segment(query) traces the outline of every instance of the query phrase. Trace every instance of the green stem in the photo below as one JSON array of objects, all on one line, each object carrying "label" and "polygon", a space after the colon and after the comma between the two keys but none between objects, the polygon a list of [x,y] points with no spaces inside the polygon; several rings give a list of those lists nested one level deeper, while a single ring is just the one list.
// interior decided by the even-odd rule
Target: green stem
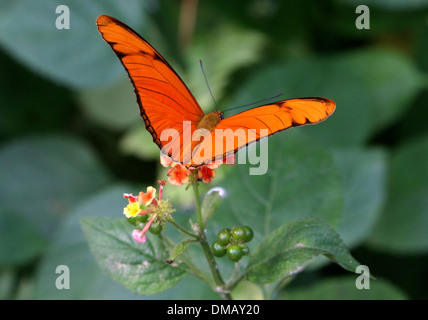
[{"label": "green stem", "polygon": [[205,234],[205,224],[203,220],[202,214],[201,205],[200,199],[198,186],[197,182],[193,182],[192,185],[194,193],[196,210],[198,224],[200,228],[200,233]]},{"label": "green stem", "polygon": [[170,223],[179,230],[184,233],[195,238],[198,238],[198,235],[192,233],[183,228],[177,224],[173,221],[169,221],[169,223]]},{"label": "green stem", "polygon": [[[183,253],[183,254],[180,259],[184,262],[184,268],[191,274],[192,274],[210,285],[214,284],[213,283],[212,279],[206,274],[196,267],[186,253]],[[159,238],[160,236],[163,242],[166,247],[173,247],[175,243],[169,238],[161,234],[160,233]],[[198,241],[196,238],[194,241]]]},{"label": "green stem", "polygon": [[233,273],[229,280],[227,282],[226,286],[228,290],[232,290],[245,276],[245,273],[240,274],[240,272],[239,263],[235,263],[235,265]]},{"label": "green stem", "polygon": [[205,228],[205,224],[203,220],[198,186],[196,181],[192,185],[194,193],[195,199],[196,211],[199,228],[199,241],[202,248],[212,274],[215,283],[217,287],[215,289],[221,296],[224,300],[231,300],[232,298],[228,290],[226,290],[226,286],[222,278],[217,264],[206,239]]}]

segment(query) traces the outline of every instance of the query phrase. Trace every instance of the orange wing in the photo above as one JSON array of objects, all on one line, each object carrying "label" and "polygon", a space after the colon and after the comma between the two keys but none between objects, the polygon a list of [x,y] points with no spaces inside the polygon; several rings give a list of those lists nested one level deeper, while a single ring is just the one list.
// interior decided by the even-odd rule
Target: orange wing
[{"label": "orange wing", "polygon": [[289,128],[309,124],[314,124],[324,120],[334,112],[335,108],[335,102],[326,98],[312,97],[314,98],[304,98],[285,100],[254,108],[224,119],[219,122],[211,133],[210,137],[206,136],[204,140],[200,143],[193,153],[194,162],[199,163],[208,163],[214,160],[220,160],[227,156],[235,153],[240,149],[263,138]]},{"label": "orange wing", "polygon": [[[162,149],[170,141],[175,148],[180,148],[180,154],[184,153],[181,147],[187,145],[183,138],[183,121],[188,121],[193,132],[204,113],[188,88],[164,58],[145,40],[129,27],[113,17],[102,15],[97,18],[98,29],[105,41],[109,44],[120,60],[128,73],[136,93],[141,115],[145,123],[147,129],[151,134],[155,143]],[[166,129],[175,129],[178,135],[173,136],[166,142],[161,140],[161,134]],[[172,160],[183,162],[182,155],[177,159]]]},{"label": "orange wing", "polygon": [[[172,68],[158,52],[132,29],[116,19],[102,14],[97,20],[98,29],[105,41],[109,44],[123,64],[134,86],[141,114],[147,129],[152,135],[154,142],[175,161],[181,162],[189,167],[196,167],[216,160],[220,160],[246,146],[261,139],[291,127],[317,123],[325,119],[335,111],[335,103],[331,100],[324,98],[305,98],[285,100],[251,109],[224,119],[222,113],[217,111],[205,115],[189,90]],[[199,129],[205,129],[203,139],[193,141],[193,135]],[[162,137],[162,133],[169,132],[172,128],[177,133],[165,141]]]}]

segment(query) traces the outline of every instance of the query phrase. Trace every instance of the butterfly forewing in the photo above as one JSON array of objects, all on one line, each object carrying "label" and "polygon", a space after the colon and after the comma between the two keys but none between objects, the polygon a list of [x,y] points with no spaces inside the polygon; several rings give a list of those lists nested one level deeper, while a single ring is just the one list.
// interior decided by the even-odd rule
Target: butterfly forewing
[{"label": "butterfly forewing", "polygon": [[[184,121],[190,121],[194,127],[204,114],[202,110],[189,90],[181,79],[166,61],[151,45],[130,28],[115,18],[103,15],[97,19],[98,29],[105,41],[109,44],[120,60],[127,71],[134,86],[140,108],[141,115],[145,122],[147,130],[152,134],[154,142],[161,148],[167,143],[161,140],[162,132],[171,133],[175,130],[178,135],[173,139],[178,147],[187,142],[182,141],[183,127]],[[178,162],[183,159],[173,159]]]}]

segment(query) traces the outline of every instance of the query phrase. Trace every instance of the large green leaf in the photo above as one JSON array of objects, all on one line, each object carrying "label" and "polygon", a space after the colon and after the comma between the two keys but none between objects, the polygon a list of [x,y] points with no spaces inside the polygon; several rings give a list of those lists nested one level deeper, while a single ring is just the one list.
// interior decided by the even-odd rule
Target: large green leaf
[{"label": "large green leaf", "polygon": [[[129,185],[115,185],[78,203],[73,206],[67,216],[58,226],[54,237],[38,269],[36,277],[35,298],[40,299],[137,299],[137,295],[133,294],[102,273],[89,249],[87,241],[83,233],[79,220],[84,217],[120,217],[124,206],[126,202],[121,195],[134,190]],[[55,285],[57,275],[55,271],[58,265],[66,265],[70,271],[70,290],[58,290]]]},{"label": "large green leaf", "polygon": [[370,289],[357,289],[356,284],[356,280],[360,275],[357,274],[353,276],[345,276],[323,279],[311,286],[307,286],[286,290],[280,297],[281,299],[300,300],[402,300],[407,298],[403,292],[388,281],[382,279],[370,280]]},{"label": "large green leaf", "polygon": [[422,137],[409,141],[396,149],[392,155],[390,169],[390,176],[388,188],[387,202],[380,219],[377,224],[370,238],[370,244],[378,248],[401,253],[416,253],[427,252],[428,248],[428,237],[426,237],[428,226],[428,136]]},{"label": "large green leaf", "polygon": [[[115,185],[75,205],[58,227],[54,238],[38,269],[36,280],[35,298],[40,299],[142,299],[215,299],[219,297],[210,287],[200,280],[191,276],[186,277],[181,281],[175,287],[157,294],[143,297],[130,291],[103,273],[89,249],[87,240],[82,230],[80,219],[87,217],[123,217],[122,211],[127,202],[123,198],[122,193],[137,192],[135,188],[129,185]],[[65,265],[69,267],[70,273],[70,290],[58,290],[55,286],[55,281],[58,276],[55,272],[57,265]],[[184,298],[182,291],[187,293]],[[123,235],[129,235],[128,230]],[[147,237],[156,237],[151,234]]]},{"label": "large green leaf", "polygon": [[68,136],[28,136],[8,143],[0,148],[0,202],[3,208],[9,211],[20,215],[29,221],[37,233],[46,237],[50,237],[56,225],[74,203],[94,192],[110,181],[110,176],[99,162],[92,150],[84,143]]},{"label": "large green leaf", "polygon": [[[136,0],[121,2],[110,0],[93,1],[77,0],[67,3],[63,3],[53,0],[34,1],[30,0],[17,0],[13,1],[1,0],[0,5],[2,9],[0,13],[0,45],[16,58],[32,69],[66,85],[83,88],[100,86],[117,80],[123,73],[122,67],[114,55],[102,39],[97,30],[95,23],[97,16],[104,14],[109,14],[123,20],[134,28],[140,28],[144,20],[144,16],[141,2]],[[57,6],[65,4],[69,7],[70,15],[70,29],[57,29],[54,24],[59,15],[56,11]]]},{"label": "large green leaf", "polygon": [[138,243],[131,237],[132,227],[125,219],[103,218],[85,218],[81,220],[82,226],[89,243],[91,250],[100,266],[101,270],[133,292],[140,294],[154,294],[165,290],[173,286],[183,278],[186,274],[185,270],[178,266],[166,263],[165,247],[160,237],[148,237],[146,243],[142,244]]},{"label": "large green leaf", "polygon": [[0,299],[3,300],[11,299],[11,292],[13,292],[14,288],[14,280],[15,276],[13,272],[11,271],[3,271],[0,275]]},{"label": "large green leaf", "polygon": [[39,254],[46,248],[46,240],[33,226],[28,219],[18,214],[0,209],[0,243],[3,243],[0,247],[0,266],[4,267],[14,265],[25,263]]},{"label": "large green leaf", "polygon": [[115,130],[125,129],[130,127],[133,124],[140,121],[141,127],[144,127],[144,122],[141,120],[139,108],[131,83],[128,78],[124,78],[123,80],[113,85],[105,88],[80,91],[79,95],[80,105],[87,116],[89,118],[95,122],[107,128]]},{"label": "large green leaf", "polygon": [[371,232],[380,215],[384,205],[386,189],[386,173],[387,161],[385,153],[379,149],[362,149],[346,148],[333,151],[334,158],[340,169],[343,183],[345,201],[344,212],[339,226],[337,230],[343,239],[347,246],[352,247],[362,242]]},{"label": "large green leaf", "polygon": [[158,162],[161,154],[159,147],[153,142],[153,137],[146,129],[143,121],[139,121],[136,125],[131,128],[125,134],[121,139],[119,145],[120,150],[123,154],[132,155],[140,158],[147,161],[150,160],[155,160],[155,158]]},{"label": "large green leaf", "polygon": [[355,272],[356,268],[359,264],[351,255],[345,246],[338,234],[330,227],[326,224],[314,219],[310,219],[306,218],[285,224],[272,232],[254,251],[245,271],[247,280],[257,283],[269,283],[287,277],[294,275],[302,270],[309,261],[318,256],[324,255],[337,263],[348,271]]},{"label": "large green leaf", "polygon": [[424,78],[406,57],[394,51],[376,49],[367,49],[339,55],[291,60],[271,65],[259,70],[247,82],[242,84],[241,89],[233,99],[233,105],[239,105],[284,92],[284,98],[290,98],[310,96],[323,96],[334,100],[337,105],[336,111],[327,121],[304,129],[308,133],[329,145],[334,144],[344,146],[355,145],[367,142],[371,136],[395,120],[404,112],[425,82]]},{"label": "large green leaf", "polygon": [[[310,139],[293,130],[288,132],[276,135],[267,140],[269,151],[261,157],[268,162],[267,172],[263,175],[250,175],[250,168],[259,166],[255,164],[237,164],[232,167],[221,166],[218,171],[225,171],[224,179],[216,181],[218,186],[225,189],[227,195],[218,208],[210,225],[215,235],[221,228],[242,225],[253,227],[256,241],[260,241],[278,226],[286,222],[305,217],[314,217],[325,221],[334,226],[339,225],[343,207],[343,198],[342,187],[338,169],[329,153]],[[247,151],[253,153],[260,147],[254,145]]]},{"label": "large green leaf", "polygon": [[[259,167],[254,160],[252,165],[247,158],[247,164],[237,164],[228,167],[224,165],[217,169],[217,175],[214,181],[216,186],[222,188],[224,192],[223,199],[207,225],[208,232],[207,237],[210,243],[214,241],[219,231],[225,227],[229,228],[246,225],[251,227],[254,232],[254,238],[249,245],[250,251],[276,228],[287,222],[306,217],[316,218],[324,221],[335,227],[339,226],[343,210],[344,200],[340,172],[329,152],[311,139],[299,133],[297,128],[287,132],[278,134],[266,140],[268,144],[268,152],[261,157],[268,162],[266,175],[250,175],[250,169]],[[222,271],[226,273],[231,271],[232,264],[224,259],[219,259],[218,262]],[[249,156],[260,155],[259,146],[253,144],[246,150]],[[238,162],[245,153],[241,151],[237,158]]]}]

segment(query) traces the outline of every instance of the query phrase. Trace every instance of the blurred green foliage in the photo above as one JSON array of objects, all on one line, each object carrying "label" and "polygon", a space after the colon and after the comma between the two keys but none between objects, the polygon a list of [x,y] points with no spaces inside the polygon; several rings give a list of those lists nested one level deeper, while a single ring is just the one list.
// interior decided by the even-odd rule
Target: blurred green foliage
[{"label": "blurred green foliage", "polygon": [[[285,98],[308,96],[325,96],[337,102],[337,109],[331,118],[319,125],[295,129],[275,136],[269,143],[272,161],[284,153],[291,156],[270,163],[271,175],[261,177],[251,176],[243,187],[242,178],[248,172],[246,167],[219,168],[215,182],[219,187],[226,180],[230,194],[212,218],[212,235],[230,224],[251,221],[256,227],[254,242],[259,242],[280,223],[303,216],[318,216],[335,228],[358,261],[368,266],[377,279],[367,293],[355,289],[353,276],[323,262],[297,276],[278,298],[295,299],[341,298],[356,299],[427,299],[428,237],[428,131],[426,124],[428,113],[428,0],[356,1],[352,0],[298,1],[261,0],[239,1],[102,0],[98,1],[76,0],[69,4],[71,21],[69,31],[55,28],[57,0],[0,0],[0,212],[0,298],[75,299],[97,298],[118,299],[140,298],[102,274],[89,250],[79,223],[80,217],[120,217],[124,204],[121,193],[143,190],[166,172],[159,170],[157,148],[143,128],[132,88],[120,63],[96,31],[95,18],[106,13],[125,22],[157,48],[183,78],[206,112],[215,109],[198,66],[201,58],[216,100],[222,110],[283,93]],[[175,287],[156,295],[144,297],[161,299],[182,298],[182,292],[189,292],[188,298],[217,298],[201,280],[187,276]],[[184,190],[170,187],[165,192],[180,205],[183,222],[189,219],[189,196]],[[70,290],[57,290],[55,268],[62,264],[68,265],[73,273]],[[365,3],[370,9],[370,29],[357,30],[355,7]],[[258,297],[259,289],[243,284],[235,294],[240,297]],[[249,203],[256,196],[270,201],[271,210]],[[244,216],[255,207],[264,218],[262,224],[256,215]],[[290,169],[295,175],[280,175]],[[313,208],[314,198],[321,204]]]}]

